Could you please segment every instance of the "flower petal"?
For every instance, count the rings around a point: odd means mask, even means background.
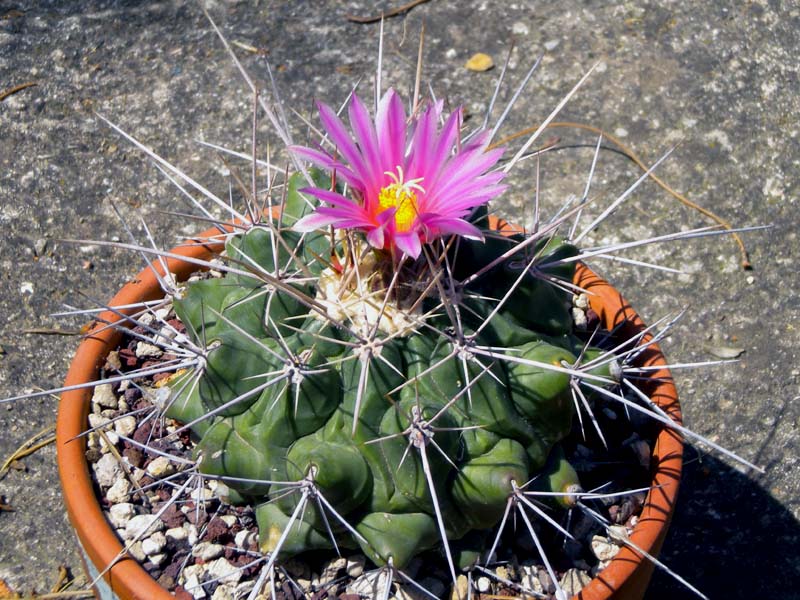
[[[423,226],[429,228],[436,237],[455,234],[471,239],[483,241],[484,237],[480,229],[472,224],[463,219],[437,216],[428,217],[427,215],[423,215],[419,217]]]
[[[353,141],[342,122],[333,110],[326,104],[319,102],[318,107],[320,118],[324,128],[327,132],[338,151],[350,165],[353,171],[365,184],[371,181],[371,171],[365,162],[361,152]]]
[[[396,172],[399,165],[405,168],[404,158],[406,139],[406,116],[402,102],[394,90],[390,88],[381,99],[378,106],[376,117],[376,123],[378,142],[380,148],[382,161],[381,165],[382,171]]]
[[[418,232],[414,230],[410,231],[411,232],[400,234],[396,234],[394,238],[395,246],[410,257],[414,259],[418,258],[421,252],[421,246]]]
[[[300,159],[310,162],[332,173],[335,173],[338,178],[353,188],[363,192],[364,186],[364,182],[354,174],[352,170],[325,152],[302,146],[289,146],[288,150]]]
[[[293,229],[300,232],[309,232],[335,223],[340,220],[337,216],[323,214],[319,212],[314,212],[301,218],[293,225]]]
[[[366,168],[365,175],[369,178],[365,181],[367,194],[366,198],[372,198],[378,191],[382,185],[384,177],[381,165],[381,153],[375,128],[365,106],[357,95],[353,94],[348,111],[351,125],[358,146],[365,161]]]

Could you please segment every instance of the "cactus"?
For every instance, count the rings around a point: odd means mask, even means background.
[[[501,192],[500,175],[486,173],[503,151],[486,150],[487,138],[479,136],[459,152],[454,150],[460,118],[456,111],[438,136],[433,130],[441,107],[432,106],[420,116],[406,138],[416,144],[404,157],[405,117],[392,90],[382,100],[381,109],[396,113],[377,121],[379,137],[391,126],[402,127],[380,143],[378,165],[365,165],[369,148],[364,136],[377,136],[356,95],[350,111],[359,146],[344,138],[343,125],[327,106],[319,107],[323,123],[353,165],[351,170],[332,156],[298,147],[294,154],[330,168],[327,172],[314,169],[290,177],[281,213],[227,237],[226,256],[235,268],[222,277],[191,282],[173,302],[195,345],[208,349],[198,369],[173,376],[167,415],[187,425],[197,439],[195,456],[201,472],[224,480],[234,501],[255,505],[262,552],[288,556],[314,549],[359,548],[378,565],[390,563],[400,569],[418,553],[443,545],[453,570],[488,548],[474,541],[500,522],[516,489],[543,473],[541,489],[559,494],[581,487],[559,444],[571,430],[576,411],[571,390],[583,356],[603,354],[573,333],[570,287],[578,249],[549,228],[534,235],[501,235],[489,228],[485,200]],[[459,196],[452,198],[440,191],[439,214],[427,189],[430,168],[416,163],[423,145],[442,144],[437,154],[428,157]],[[606,367],[586,375],[607,387],[616,383]],[[357,192],[358,207],[343,195],[342,180]],[[374,174],[383,183],[366,182]],[[334,224],[331,233],[317,227]],[[315,185],[301,187],[308,177]]]

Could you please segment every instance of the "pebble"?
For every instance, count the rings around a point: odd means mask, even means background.
[[[585,330],[588,325],[588,320],[585,311],[580,308],[574,307],[571,309],[572,317],[573,321],[576,328],[580,330]]]
[[[477,586],[478,590],[482,593],[488,593],[491,588],[491,580],[487,577],[483,576],[478,578],[477,582]]]
[[[129,415],[116,420],[114,423],[114,430],[119,435],[127,437],[131,437],[136,429],[136,418]]]
[[[225,547],[221,545],[208,542],[199,542],[192,547],[191,555],[204,561],[209,561],[217,558],[224,554]]]
[[[457,578],[456,583],[454,587],[451,592],[450,600],[463,600],[468,597],[469,589],[469,580],[465,575],[461,574]]]
[[[165,535],[168,540],[172,540],[178,542],[186,540],[188,536],[188,532],[186,528],[182,527],[173,527],[175,528],[170,528],[165,531]]]
[[[128,554],[134,558],[139,562],[143,562],[148,558],[142,548],[142,542],[136,541],[127,548]]]
[[[255,541],[257,536],[256,532],[247,530],[248,529],[243,529],[236,533],[234,539],[235,543],[238,548],[244,549],[248,549],[253,541]]]
[[[382,570],[374,570],[365,573],[347,586],[346,592],[350,594],[357,594],[369,598],[377,598],[384,597],[386,593],[386,589],[389,579],[386,572]]]
[[[620,548],[606,537],[598,535],[592,536],[591,545],[593,554],[601,561],[607,561],[612,559],[619,552]]]
[[[579,569],[573,568],[566,571],[561,580],[560,583],[561,588],[569,594],[574,595],[578,594],[592,579],[584,572]]]
[[[166,536],[160,532],[155,532],[149,537],[143,540],[142,541],[142,547],[145,553],[149,556],[157,555],[163,550],[167,543]]]
[[[100,414],[92,413],[88,415],[88,419],[89,425],[91,429],[99,429],[106,425],[110,422],[110,419]]]
[[[188,523],[184,526],[187,532],[187,536],[186,540],[190,546],[194,546],[197,542],[199,538],[199,533],[196,526],[192,523]]]
[[[224,522],[228,528],[230,528],[236,525],[238,518],[234,515],[223,515],[218,518]]]
[[[517,21],[512,24],[512,33],[516,35],[527,35],[529,32],[529,27],[525,23],[520,21]]]
[[[228,561],[224,558],[218,558],[207,564],[208,572],[212,577],[213,579],[217,579],[223,583],[230,583],[235,584],[239,582],[242,576],[242,571]]]
[[[116,446],[119,442],[119,435],[112,431],[105,431],[103,436],[99,436],[99,443],[101,451],[105,454],[111,452],[110,447],[111,446],[117,447]]]
[[[106,499],[113,505],[125,502],[128,499],[132,485],[126,478],[121,477],[114,482],[114,483],[108,490],[105,495]]]
[[[235,588],[234,593],[235,600],[239,600],[247,597],[255,585],[255,581],[251,581],[240,582]]]
[[[544,593],[552,593],[556,590],[555,583],[551,578],[548,572],[544,569],[540,569],[538,572],[538,577],[543,589]]]
[[[155,478],[161,478],[173,474],[175,471],[175,465],[167,458],[162,456],[158,456],[151,461],[146,468],[147,474]]]
[[[93,393],[92,402],[102,407],[114,409],[118,408],[118,400],[113,391],[111,384],[103,384],[96,386]]]
[[[152,555],[148,556],[148,560],[152,563],[157,566],[161,566],[167,558],[167,554],[162,553]],[[144,548],[144,543],[143,546]]]
[[[204,487],[202,488],[194,489],[190,494],[190,498],[198,502],[206,502],[210,501],[214,499],[214,493],[209,489]]]
[[[363,555],[356,555],[348,559],[346,565],[345,570],[348,576],[356,578],[362,575],[365,567],[366,559]]]
[[[128,522],[125,531],[125,540],[132,540],[141,537],[147,533],[152,533],[163,530],[164,526],[163,522],[154,515],[146,514],[133,516]]]
[[[108,516],[111,523],[116,529],[125,529],[129,521],[135,514],[135,509],[133,504],[124,502],[123,503],[113,504],[108,511]]]
[[[221,585],[217,587],[212,595],[211,600],[236,600],[235,589],[234,587],[230,587],[226,585]]]
[[[136,344],[135,353],[138,358],[152,358],[161,356],[163,353],[162,349],[155,345],[145,342],[141,341]]]
[[[618,525],[613,525],[608,528],[609,535],[612,540],[617,540],[623,543],[629,539],[629,533],[626,528],[626,527]]]
[[[521,584],[526,590],[536,593],[543,593],[543,588],[538,576],[538,572],[536,568],[529,566],[523,566],[519,569],[522,571]]]
[[[184,583],[183,585],[187,592],[188,592],[197,600],[207,597],[205,590],[200,585],[199,576],[194,573],[190,573],[185,575]],[[184,570],[184,572],[189,569],[188,568]]]
[[[47,247],[47,243],[48,243],[47,239],[43,238],[38,238],[34,243],[34,250],[35,254],[39,257],[43,256]]]
[[[116,458],[111,454],[104,454],[97,462],[92,465],[97,483],[102,487],[109,488],[122,476],[122,470]]]

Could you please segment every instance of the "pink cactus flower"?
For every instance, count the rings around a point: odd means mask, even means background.
[[[352,198],[330,190],[311,187],[301,190],[316,197],[325,204],[296,223],[296,230],[308,231],[327,226],[363,231],[371,246],[416,258],[421,254],[421,243],[428,243],[442,236],[453,234],[483,240],[481,231],[466,220],[472,210],[502,193],[507,186],[499,184],[505,174],[498,171],[489,171],[501,157],[503,149],[488,150],[489,132],[480,132],[462,146],[460,142],[461,109],[453,111],[439,131],[438,124],[442,109],[442,102],[432,104],[418,116],[407,118],[400,97],[390,88],[380,100],[374,123],[362,101],[354,94],[349,106],[349,117],[352,135],[332,109],[323,103],[318,104],[321,122],[336,150],[334,154],[311,148],[294,146],[290,149],[298,156],[334,173],[338,181],[345,182]]]

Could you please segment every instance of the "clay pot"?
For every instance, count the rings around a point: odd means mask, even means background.
[[[61,394],[56,431],[59,472],[67,511],[88,561],[87,567],[90,574],[102,571],[118,557],[123,545],[104,516],[94,489],[87,460],[85,437],[75,437],[86,430],[93,389],[75,389]],[[682,444],[680,436],[669,430],[662,430],[653,449],[651,462],[653,490],[649,494],[631,539],[637,546],[654,555],[660,550],[674,509],[682,465]],[[643,597],[653,569],[653,564],[628,548],[622,548],[610,565],[577,596],[576,600],[631,600]],[[78,348],[65,381],[65,386],[73,386],[94,380],[108,353],[118,346],[122,333],[107,325],[122,319],[117,313],[105,312],[100,316]],[[591,291],[590,304],[608,330],[619,325],[624,336],[633,336],[644,329],[644,324],[619,293],[584,265],[578,265],[574,283]],[[105,573],[104,580],[121,599],[157,600],[174,598],[156,583],[133,558],[124,557]],[[212,229],[172,251],[167,266],[181,281],[199,268],[192,260],[207,260],[222,249],[218,229]],[[108,303],[111,307],[160,298],[163,293],[151,268],[142,271]],[[676,390],[666,369],[651,372],[652,378],[645,390],[655,402],[675,419],[681,419]],[[657,346],[653,345],[641,356],[641,363],[647,365],[665,365],[665,360]],[[510,228],[505,222],[493,220],[493,227],[505,232]],[[160,272],[161,268],[156,261],[152,266]]]

